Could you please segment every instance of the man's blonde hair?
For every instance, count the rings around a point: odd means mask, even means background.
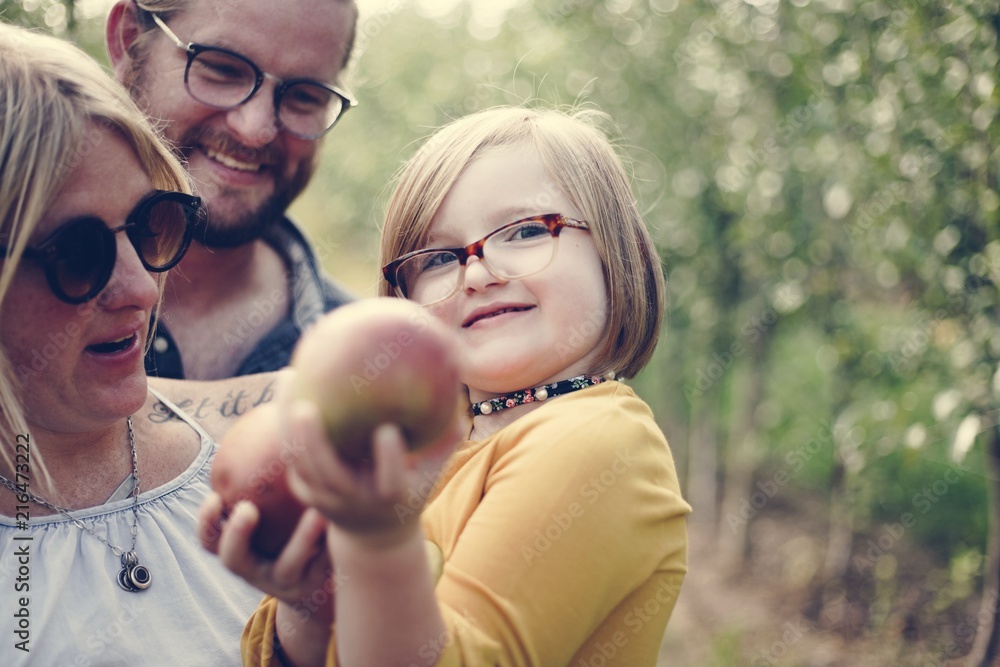
[[[182,13],[191,6],[193,0],[138,0],[134,3],[138,11],[138,21],[143,31],[128,48],[130,63],[124,74],[122,82],[135,98],[141,97],[145,83],[144,73],[149,64],[149,54],[152,39],[161,34],[152,18],[153,13],[168,24],[172,17]],[[350,6],[352,13],[352,23],[340,68],[345,71],[353,52],[357,33],[359,13],[355,0],[336,0]]]

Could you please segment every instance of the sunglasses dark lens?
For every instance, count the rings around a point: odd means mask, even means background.
[[[148,269],[156,271],[170,269],[180,258],[186,249],[189,237],[188,226],[188,219],[191,209],[178,201],[167,198],[159,198],[149,205],[145,216],[133,227],[128,230],[131,239],[138,250]]]
[[[66,226],[51,240],[52,252],[52,261],[48,269],[67,298],[74,300],[87,300],[106,285],[114,268],[115,256],[114,239],[104,223],[95,219],[86,219]]]

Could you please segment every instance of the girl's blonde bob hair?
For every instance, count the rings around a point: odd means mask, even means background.
[[[56,199],[70,171],[87,164],[88,154],[111,132],[129,143],[155,189],[191,192],[187,173],[127,94],[93,59],[76,47],[59,39],[6,24],[0,24],[0,243],[8,248],[0,258],[0,321],[17,315],[4,312],[4,303],[26,246],[49,205]],[[0,434],[26,433],[19,370],[11,367],[7,350],[0,350]],[[115,183],[107,183],[107,196],[115,196]]]
[[[390,200],[381,238],[380,265],[384,265],[404,254],[424,247],[432,219],[453,185],[472,161],[493,147],[526,146],[536,149],[547,171],[564,194],[584,215],[602,260],[610,303],[607,325],[593,373],[614,371],[621,377],[632,377],[648,362],[657,343],[665,306],[665,285],[660,261],[651,237],[641,217],[622,162],[612,144],[596,125],[607,118],[603,113],[582,109],[571,113],[515,107],[502,107],[479,112],[456,121],[436,131],[396,175],[394,192]],[[392,287],[382,278],[379,289],[381,295],[393,295]]]

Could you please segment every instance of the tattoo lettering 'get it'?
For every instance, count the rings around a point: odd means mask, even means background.
[[[264,403],[270,402],[274,396],[274,388],[275,382],[271,381],[257,394],[252,394],[243,389],[230,390],[220,404],[212,397],[203,397],[199,399],[188,398],[174,401],[178,407],[196,420],[200,420],[208,418],[216,412],[224,418],[235,418]],[[156,401],[153,406],[153,411],[149,416],[150,422],[161,423],[181,419],[160,401]]]

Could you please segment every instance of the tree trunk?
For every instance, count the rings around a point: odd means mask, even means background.
[[[67,26],[67,32],[70,37],[75,37],[77,26],[75,14],[75,0],[66,0],[65,4],[66,8]]]
[[[823,581],[829,582],[843,579],[849,565],[854,535],[853,531],[851,503],[847,486],[847,471],[835,450],[834,455],[835,459],[831,482],[829,522],[826,550],[822,572]]]
[[[981,610],[978,616],[978,630],[969,659],[969,665],[976,667],[1000,667],[1000,617],[997,613],[998,601],[1000,601],[1000,432],[997,425],[992,425],[986,432],[985,457],[986,477],[988,484],[989,512],[988,539]]]
[[[718,488],[718,424],[719,416],[717,392],[713,391],[700,398],[694,409],[688,448],[689,481],[688,500],[694,510],[688,521],[693,530],[697,530],[709,535],[713,534],[718,514],[717,506]]]
[[[748,544],[748,526],[755,516],[764,509],[755,499],[753,483],[762,456],[756,421],[756,412],[763,398],[766,360],[771,336],[760,336],[752,351],[752,355],[748,361],[748,374],[745,389],[733,391],[733,395],[744,398],[733,406],[738,409],[738,416],[730,429],[726,451],[725,482],[723,486],[717,541],[723,568],[731,572],[739,572],[743,566]],[[766,495],[765,502],[771,499],[771,495]]]

